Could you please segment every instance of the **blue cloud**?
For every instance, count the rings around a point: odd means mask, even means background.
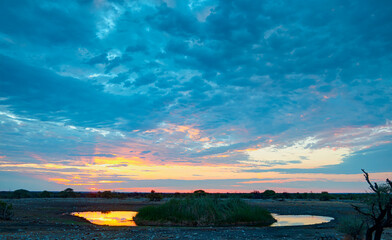
[[[2,77],[0,95],[8,99],[2,103],[11,105],[10,109],[16,113],[20,113],[43,120],[50,120],[63,121],[69,124],[94,127],[101,126],[99,127],[112,126],[116,123],[116,119],[121,117],[128,119],[131,115],[133,120],[123,127],[133,129],[135,128],[146,127],[149,120],[143,118],[142,116],[149,113],[150,109],[165,109],[163,103],[171,100],[169,95],[154,96],[135,94],[127,97],[110,95],[102,91],[103,86],[98,84],[93,84],[68,77],[63,77],[55,74],[47,70],[32,67],[23,63],[7,57],[0,56],[0,73]],[[153,118],[149,121],[155,121]]]
[[[99,141],[109,144],[120,144],[118,139],[95,139],[93,135],[75,134],[73,139],[66,130],[67,126],[119,132],[118,136],[158,142],[165,141],[156,135],[154,139],[131,131],[157,129],[165,123],[195,126],[208,138],[220,144],[182,143],[183,137],[168,142],[169,153],[159,152],[159,158],[186,161],[200,162],[200,158],[247,148],[265,146],[265,141],[273,136],[277,144],[301,138],[320,135],[333,129],[384,125],[386,120],[392,119],[391,65],[392,53],[392,14],[392,5],[386,0],[374,2],[364,1],[348,2],[324,0],[315,2],[301,1],[176,1],[175,5],[163,1],[139,2],[108,1],[99,3],[92,1],[45,1],[36,1],[0,2],[0,111],[17,115],[25,125],[18,127],[31,134],[16,132],[12,117],[2,123],[0,153],[15,162],[38,162],[21,151],[25,147],[32,153],[43,152],[52,156],[56,161],[69,160],[69,152],[75,152],[73,156],[95,156],[94,147]],[[365,168],[382,171],[390,144],[383,144],[377,153],[359,151],[344,159],[343,164],[313,170],[293,169],[284,171],[298,172],[315,171],[354,173],[355,161]],[[41,126],[59,133],[59,141],[54,136],[38,135]],[[229,164],[244,160],[247,155],[234,155],[224,160]],[[368,159],[378,157],[377,167],[370,167]],[[216,159],[210,158],[201,162],[217,163]],[[46,149],[37,145],[44,140]],[[82,149],[75,150],[78,144],[83,145]],[[390,134],[383,139],[390,142]],[[59,124],[52,128],[49,124]]]

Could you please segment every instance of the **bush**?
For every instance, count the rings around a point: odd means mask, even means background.
[[[12,194],[12,198],[19,198],[17,199],[24,198],[29,198],[31,196],[29,191],[24,189],[17,189],[19,190],[15,190]]]
[[[276,221],[268,211],[258,206],[252,206],[240,199],[232,199],[224,200],[215,198],[203,197],[205,198],[198,197],[179,199],[173,199],[161,205],[155,206],[148,206],[140,209],[134,220],[138,225],[162,225],[185,226],[214,226],[237,225],[267,226]]]
[[[98,197],[102,198],[106,198],[108,199],[113,198],[115,197],[115,193],[113,193],[110,191],[104,191],[102,192],[98,192]]]
[[[181,198],[182,197],[180,193],[179,192],[175,192],[173,196],[175,198]]]
[[[151,193],[146,196],[148,197],[150,201],[160,201],[164,198],[163,197],[161,194],[157,193],[153,190],[151,190]]]
[[[76,194],[72,188],[68,188],[64,190],[59,193],[59,197],[66,198],[75,198],[76,196]]]
[[[5,220],[10,220],[12,218],[13,214],[12,204],[7,204],[6,202],[0,201],[0,219]]]
[[[337,230],[340,232],[350,236],[352,240],[361,240],[365,231],[364,221],[357,217],[348,217],[341,220],[338,225]]]
[[[39,197],[44,198],[50,198],[51,196],[50,192],[49,192],[45,190],[44,191],[40,193]]]
[[[321,192],[320,198],[319,196],[320,201],[328,201],[332,198],[331,197],[328,192],[324,191],[325,192]]]
[[[266,198],[273,198],[275,196],[276,192],[273,190],[265,190],[263,193],[263,197]]]
[[[283,192],[281,195],[282,199],[289,199],[290,198],[290,194],[286,192]]]
[[[207,195],[207,193],[203,190],[195,190],[193,194],[195,197],[203,197]]]
[[[255,190],[254,191],[250,193],[251,198],[256,199],[261,199],[262,197],[262,195],[259,191]]]

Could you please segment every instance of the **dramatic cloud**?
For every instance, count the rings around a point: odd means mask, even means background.
[[[362,191],[359,181],[361,168],[365,168],[381,179],[392,172],[389,166],[392,136],[392,41],[392,5],[385,1],[264,1],[189,0],[113,1],[32,1],[0,2],[0,163],[2,174],[1,188],[60,189],[71,186],[79,190],[113,189],[122,191],[158,189],[183,191],[202,188],[220,191],[249,191],[258,188],[272,188],[290,191],[305,191],[327,189],[334,191]]]

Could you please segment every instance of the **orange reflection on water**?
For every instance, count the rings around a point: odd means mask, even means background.
[[[115,226],[137,226],[133,220],[137,213],[133,211],[118,211],[102,212],[93,211],[89,212],[76,212],[72,213],[72,215],[84,218],[94,224],[100,225]],[[335,218],[322,216],[302,215],[284,215],[272,214],[277,221],[271,225],[271,227],[284,226],[297,226],[306,225],[319,224],[329,222]]]
[[[80,217],[84,218],[94,224],[100,225],[117,226],[136,226],[135,221],[134,223],[133,218],[136,216],[137,212],[131,211],[115,211],[103,212],[91,211],[89,212],[77,212],[71,213],[71,215]]]
[[[272,214],[272,216],[278,221],[271,225],[272,227],[279,226],[294,226],[309,225],[325,223],[332,221],[335,218],[322,216],[304,215],[286,215]]]

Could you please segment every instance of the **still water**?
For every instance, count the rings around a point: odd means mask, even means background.
[[[72,215],[84,218],[94,224],[98,225],[119,226],[136,226],[135,222],[133,221],[133,217],[135,217],[137,213],[138,212],[132,211],[114,211],[102,212],[93,211],[89,212],[75,212],[70,214]]]
[[[271,225],[271,227],[282,226],[294,226],[309,225],[325,223],[332,221],[335,218],[322,216],[306,215],[284,215],[272,214],[272,216],[278,221]]]
[[[72,213],[72,215],[84,218],[94,224],[100,225],[117,226],[136,226],[135,222],[134,222],[132,218],[136,216],[137,212],[133,211],[120,211],[100,212],[94,211],[96,212],[76,212]],[[324,223],[330,222],[334,218],[322,216],[302,215],[284,215],[272,214],[277,221],[271,225],[271,227],[284,226],[293,226],[308,225]]]

